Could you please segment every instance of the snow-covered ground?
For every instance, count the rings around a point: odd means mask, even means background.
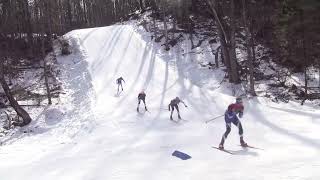
[[[62,69],[60,80],[63,84],[65,94],[60,97],[60,103],[47,108],[43,113],[34,118],[33,124],[22,130],[28,132],[7,141],[0,147],[0,178],[6,180],[20,179],[71,180],[102,180],[185,179],[245,179],[250,180],[263,179],[318,180],[320,176],[320,135],[320,111],[311,106],[301,106],[295,103],[276,104],[262,98],[256,98],[244,101],[245,111],[242,121],[245,139],[249,144],[264,149],[244,149],[239,146],[239,139],[236,127],[234,125],[224,147],[236,155],[231,155],[212,148],[212,146],[217,146],[225,129],[223,117],[209,123],[204,122],[209,119],[223,114],[228,104],[233,103],[235,98],[231,96],[232,92],[226,85],[220,88],[220,83],[223,79],[224,73],[219,70],[200,70],[190,57],[181,54],[184,45],[175,47],[169,52],[165,52],[161,46],[152,42],[146,33],[133,25],[116,25],[107,27],[72,31],[66,35],[70,40],[74,53],[66,57],[57,57]],[[180,106],[182,120],[176,123],[169,120],[168,103],[178,95],[189,107]],[[147,95],[146,101],[150,112],[136,113],[137,95],[143,88]],[[125,79],[124,90],[120,95],[116,94],[116,78],[121,76]],[[170,155],[176,150],[180,150],[193,157],[185,161]],[[178,120],[175,113],[174,119]]]

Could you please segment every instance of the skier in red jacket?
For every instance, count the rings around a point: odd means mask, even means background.
[[[242,118],[244,109],[244,107],[242,103],[242,99],[241,98],[237,98],[236,101],[236,103],[232,104],[229,105],[227,110],[225,113],[226,131],[223,135],[221,141],[219,145],[219,149],[224,149],[224,144],[225,140],[230,132],[231,132],[231,124],[233,124],[237,126],[239,130],[240,142],[241,146],[245,147],[248,146],[243,139],[243,129],[240,121],[237,116],[238,114],[239,118]]]

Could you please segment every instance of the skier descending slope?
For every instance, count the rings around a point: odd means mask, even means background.
[[[146,95],[143,89],[138,95],[138,101],[137,112],[139,112],[139,107],[141,100],[143,102],[145,107],[145,111],[148,111],[148,109],[147,109],[145,101]]]
[[[237,113],[241,119],[243,115],[243,113],[244,107],[242,103],[242,99],[241,98],[237,98],[236,101],[236,103],[232,104],[229,105],[227,110],[225,113],[226,131],[223,135],[220,143],[219,146],[220,149],[224,149],[224,144],[225,140],[230,132],[231,132],[231,123],[232,123],[237,126],[239,130],[240,142],[241,146],[246,147],[248,146],[243,139],[243,129],[240,121],[237,116]]]
[[[186,108],[188,106],[178,97],[174,98],[176,99],[171,100],[170,104],[168,105],[168,109],[170,112],[170,106],[171,108],[171,112],[170,119],[173,120],[172,116],[173,114],[174,109],[176,108],[178,114],[178,118],[181,119],[181,118],[178,105],[180,102],[184,104]]]
[[[119,77],[116,81],[116,82],[118,86],[117,94],[118,93],[119,95],[119,88],[121,85],[122,92],[123,90],[122,81],[125,82],[123,78],[121,77]]]

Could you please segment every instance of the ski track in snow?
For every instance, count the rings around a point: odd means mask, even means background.
[[[294,104],[275,104],[259,98],[244,101],[245,107],[244,116],[241,120],[244,128],[244,136],[247,143],[265,150],[240,148],[236,127],[234,125],[224,147],[236,155],[231,155],[211,148],[211,146],[217,146],[225,129],[224,118],[219,118],[209,123],[204,122],[209,119],[223,114],[225,109],[234,99],[226,88],[215,89],[214,85],[220,83],[224,75],[220,70],[200,72],[190,56],[181,55],[182,50],[188,48],[189,44],[183,44],[166,53],[161,46],[150,41],[147,33],[133,25],[115,25],[106,27],[71,31],[66,35],[70,40],[74,54],[63,57],[57,57],[63,72],[60,79],[64,84],[66,94],[61,97],[61,103],[48,108],[44,115],[39,115],[36,123],[45,130],[37,130],[29,135],[19,137],[0,147],[0,177],[5,180],[18,179],[91,180],[110,179],[114,180],[173,179],[223,179],[227,180],[242,179],[250,180],[265,179],[316,180],[320,178],[319,168],[320,164],[320,140],[319,136],[320,124],[320,110],[313,110]],[[179,106],[183,120],[176,123],[169,120],[168,103],[177,96],[184,100],[189,107]],[[144,88],[147,95],[146,101],[150,112],[136,113],[137,95]],[[115,81],[120,75],[125,79],[124,90],[119,96],[115,96],[117,87]],[[192,156],[189,160],[183,161],[170,155],[175,150],[180,150]],[[175,121],[178,115],[174,114]]]

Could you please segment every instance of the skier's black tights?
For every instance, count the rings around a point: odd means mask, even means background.
[[[179,109],[178,105],[176,104],[174,105],[170,105],[171,109],[171,116],[172,116],[174,109],[175,107],[177,111],[179,116],[180,116]]]
[[[239,131],[240,138],[243,134],[243,129],[240,121],[236,121],[238,122],[231,122],[238,127]],[[225,140],[231,131],[231,123],[227,123],[226,126],[226,131],[223,136],[223,137]]]
[[[119,90],[120,85],[123,92],[123,88],[122,83],[118,83],[118,93],[119,91]]]
[[[139,101],[138,100],[138,105],[139,107],[141,100],[143,102],[146,107],[145,99],[138,99]]]

